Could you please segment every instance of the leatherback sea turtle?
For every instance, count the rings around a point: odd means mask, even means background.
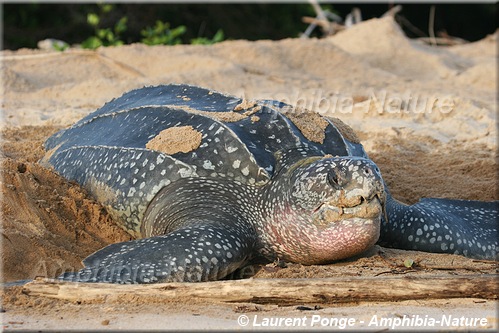
[[[43,160],[65,178],[78,182],[102,203],[119,224],[137,239],[132,241],[110,245],[86,258],[82,271],[65,273],[60,279],[75,281],[129,283],[149,283],[167,281],[203,281],[220,279],[256,258],[277,259],[306,264],[327,263],[361,253],[376,243],[404,249],[461,254],[473,258],[496,259],[498,203],[438,199],[424,199],[410,206],[394,200],[383,182],[379,169],[368,157],[350,128],[337,119],[332,119],[279,102],[266,100],[251,102],[190,85],[165,85],[134,90],[113,100],[67,129],[54,134],[45,143],[47,153]]]

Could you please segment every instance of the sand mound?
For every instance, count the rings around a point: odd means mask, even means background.
[[[443,79],[452,74],[454,69],[458,68],[460,64],[450,62],[450,57],[442,50],[437,51],[418,42],[407,39],[398,25],[391,16],[385,18],[369,20],[369,24],[362,24],[356,25],[327,39],[333,44],[348,53],[356,56],[372,66],[409,80],[433,80],[436,74]]]
[[[4,138],[3,149],[4,156],[0,168],[2,180],[2,233],[4,237],[2,243],[3,281],[33,278],[37,276],[56,276],[67,270],[82,267],[81,259],[110,243],[129,240],[130,236],[116,226],[102,207],[88,196],[79,186],[71,183],[35,162],[43,155],[42,140],[55,131],[54,127],[28,127],[17,130],[6,130],[2,133]]]

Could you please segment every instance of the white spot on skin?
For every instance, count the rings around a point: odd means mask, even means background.
[[[161,155],[158,155],[157,157],[156,164],[161,164],[165,159],[165,157]]]
[[[234,169],[238,169],[240,167],[241,161],[239,160],[235,160],[232,165],[232,166]]]
[[[183,178],[190,177],[194,174],[190,170],[186,168],[183,168],[178,171],[180,175]]]
[[[217,135],[223,132],[224,130],[224,128],[223,127],[219,127],[219,128],[215,133],[215,135]]]
[[[210,162],[212,161],[206,160],[205,160],[203,164],[203,168],[207,170],[214,170],[215,168],[215,166]]]
[[[137,190],[133,187],[132,186],[129,190],[128,194],[127,195],[128,197],[132,197],[136,191]]]

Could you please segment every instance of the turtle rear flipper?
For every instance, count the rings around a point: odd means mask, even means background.
[[[413,205],[405,205],[391,198],[387,202],[388,223],[382,223],[380,239],[379,243],[385,246],[430,252],[460,254],[472,258],[494,260],[498,260],[498,227],[499,201],[490,202],[429,198],[422,199]]]
[[[182,228],[166,235],[158,236],[111,245],[93,254],[84,260],[85,267],[77,272],[69,272],[62,275],[60,279],[65,281],[82,282],[142,283],[173,282],[195,282],[215,280],[221,279],[246,263],[253,244],[250,236],[245,241],[241,236],[236,240],[233,236],[235,232],[230,228],[210,224],[205,226],[201,225]]]

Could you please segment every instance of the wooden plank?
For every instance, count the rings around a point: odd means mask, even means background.
[[[417,299],[474,298],[497,299],[498,292],[497,281],[499,274],[486,274],[484,275],[463,275],[459,276],[443,275],[436,276],[370,277],[356,277],[313,279],[252,279],[195,283],[165,283],[145,285],[127,285],[96,283],[82,283],[62,282],[46,279],[38,279],[25,285],[23,292],[28,295],[54,298],[72,301],[89,301],[118,302],[123,296],[132,295],[135,299],[151,297],[156,301],[166,301],[186,299],[194,299],[216,302],[249,302],[263,304],[274,304],[289,305],[309,303],[340,303],[364,301],[395,301]]]

